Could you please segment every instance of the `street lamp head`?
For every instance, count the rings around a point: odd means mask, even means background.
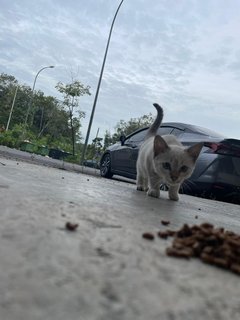
[[[54,66],[52,65],[50,66],[46,66],[40,69],[37,73],[34,80],[32,91],[32,93],[29,105],[28,107],[26,116],[24,126],[25,124],[25,128],[26,126],[28,118],[28,117],[30,110],[33,98],[34,91],[35,85],[37,78],[41,71],[42,71],[48,68],[54,68]]]

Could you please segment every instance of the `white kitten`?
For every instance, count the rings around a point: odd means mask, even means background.
[[[139,150],[137,165],[137,190],[142,191],[147,191],[148,196],[156,197],[160,197],[160,185],[163,183],[169,186],[169,199],[178,201],[179,197],[178,194],[180,186],[185,179],[191,176],[195,166],[195,163],[202,149],[203,143],[198,143],[188,148],[186,148],[178,141],[174,135],[164,135],[162,136],[156,135],[163,118],[163,109],[157,104],[154,105],[158,113],[157,117],[149,129],[145,139]]]

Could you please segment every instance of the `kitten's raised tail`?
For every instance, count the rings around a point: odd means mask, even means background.
[[[164,113],[162,107],[156,103],[155,103],[152,105],[156,108],[157,112],[157,116],[155,120],[151,126],[149,128],[147,134],[145,138],[145,140],[148,139],[148,138],[156,135],[157,131],[160,126],[161,125]]]

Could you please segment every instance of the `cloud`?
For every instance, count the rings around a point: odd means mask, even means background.
[[[231,132],[240,138],[239,126],[236,122],[240,100],[238,92],[240,73],[240,49],[239,28],[240,1],[227,3],[223,0],[205,0],[201,1],[187,0],[178,1],[174,0],[157,1],[153,0],[125,0],[115,22],[102,81],[93,125],[94,129],[101,127],[101,131],[114,127],[120,119],[128,119],[152,112],[152,102],[158,102],[166,108],[166,120],[171,121],[186,121],[213,128],[217,131]],[[13,75],[20,81],[32,86],[34,77],[40,68],[47,65],[56,65],[55,69],[45,70],[37,80],[37,89],[61,98],[55,87],[58,81],[67,82],[71,81],[71,71],[85,84],[91,86],[92,96],[81,99],[81,108],[88,112],[83,124],[84,136],[90,115],[107,40],[111,23],[118,4],[119,0],[57,1],[41,0],[36,2],[24,0],[20,2],[3,2],[0,15],[1,22],[0,39],[0,61],[1,71]],[[226,123],[221,122],[225,116]]]

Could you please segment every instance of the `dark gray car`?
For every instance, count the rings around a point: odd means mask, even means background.
[[[204,146],[200,155],[197,161],[195,169],[191,177],[184,182],[181,188],[181,192],[186,194],[225,201],[240,204],[240,140],[234,139],[229,139],[208,129],[192,125],[181,123],[176,123],[170,122],[161,124],[163,125],[158,129],[158,135],[172,134],[176,136],[183,145],[189,146],[198,142],[204,142]],[[134,132],[126,137],[121,136],[120,141],[113,145],[109,146],[102,156],[100,162],[100,172],[103,177],[110,178],[114,175],[118,175],[133,179],[136,179],[136,164],[139,148],[144,139],[148,128],[144,128]]]

